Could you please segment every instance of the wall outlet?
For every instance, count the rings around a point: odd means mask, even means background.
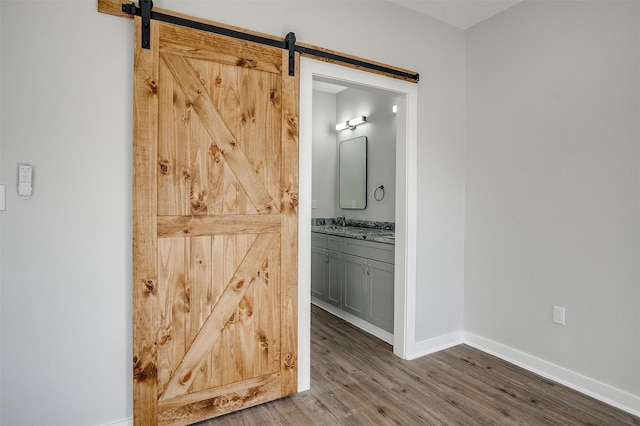
[[[553,309],[553,322],[557,323],[561,325],[565,325],[565,309],[564,307],[554,306]]]

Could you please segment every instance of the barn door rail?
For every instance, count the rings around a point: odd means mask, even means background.
[[[140,7],[134,3],[121,3],[121,13],[132,16],[140,16],[142,21],[142,33],[141,48],[150,49],[150,21],[154,20],[217,34],[283,49],[289,51],[289,75],[293,76],[295,71],[294,65],[296,52],[302,55],[313,57],[323,60],[383,74],[397,78],[418,83],[420,74],[374,62],[305,44],[296,44],[296,38],[293,32],[288,33],[284,40],[266,37],[230,28],[157,11],[153,11],[153,0],[140,0]],[[106,13],[112,13],[105,9]]]

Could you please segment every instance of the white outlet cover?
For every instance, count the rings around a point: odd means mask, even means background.
[[[553,322],[557,323],[561,325],[565,325],[565,309],[564,307],[554,306],[553,309]]]

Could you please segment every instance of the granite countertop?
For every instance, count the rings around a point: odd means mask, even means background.
[[[312,232],[320,233],[339,236],[347,238],[359,239],[369,241],[373,241],[388,244],[395,244],[395,231],[387,229],[352,226],[343,226],[331,224],[329,225],[312,225]]]

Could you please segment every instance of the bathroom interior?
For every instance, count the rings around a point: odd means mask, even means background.
[[[397,95],[392,92],[317,78],[313,82],[312,115],[312,174],[311,303],[319,307],[388,343],[393,345],[394,315],[394,269],[396,162],[396,113]]]

